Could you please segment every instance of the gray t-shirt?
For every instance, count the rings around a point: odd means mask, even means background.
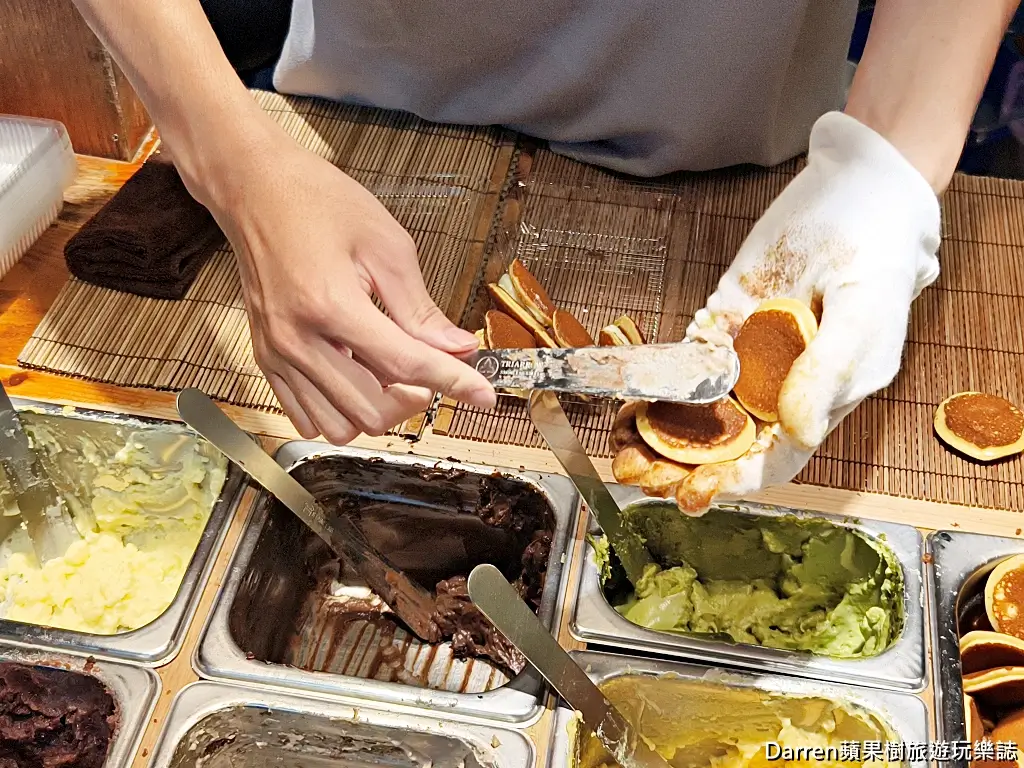
[[[811,124],[822,114],[841,105],[847,52],[857,0],[384,0],[295,0],[291,26],[274,80],[279,91],[407,111],[434,122],[506,126],[551,142],[555,152],[643,177],[679,170],[703,170],[741,163],[773,165],[805,150]]]

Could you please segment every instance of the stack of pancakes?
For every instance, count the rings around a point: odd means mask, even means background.
[[[612,467],[616,481],[640,486],[646,494],[663,498],[673,496],[684,511],[697,511],[704,506],[704,500],[686,497],[680,484],[697,466],[729,462],[769,444],[776,433],[779,396],[784,382],[794,362],[807,347],[817,332],[817,317],[807,305],[792,299],[773,299],[762,303],[742,324],[732,342],[740,362],[740,376],[731,396],[707,405],[689,405],[658,402],[626,404],[617,416],[610,439],[615,456]]]
[[[971,630],[961,637],[960,644],[968,741],[973,744],[983,738],[995,742],[1011,742],[1024,748],[1024,554],[1002,561],[987,577],[984,587],[984,611],[978,611],[978,615],[966,617]],[[994,766],[996,762],[1005,766],[1024,765],[1024,753],[1018,753],[1017,761],[984,761],[984,766]]]
[[[645,344],[645,339],[634,321],[624,315],[600,331],[598,343],[570,312],[555,306],[544,288],[530,271],[517,258],[496,283],[487,284],[487,288],[495,308],[486,313],[483,328],[476,332],[482,349],[568,348]],[[518,392],[519,397],[527,394]]]
[[[581,323],[569,312],[555,306],[544,288],[518,259],[513,261],[497,283],[489,283],[487,288],[495,307],[485,315],[485,327],[478,332],[483,348],[496,349],[527,348],[575,348],[596,346],[595,340]],[[644,344],[646,340],[633,320],[625,315],[600,331],[599,346],[633,345]]]

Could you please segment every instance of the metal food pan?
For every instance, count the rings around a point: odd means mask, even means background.
[[[936,709],[936,728],[939,741],[947,743],[966,740],[966,715],[964,707],[962,675],[959,646],[961,618],[971,606],[973,599],[981,597],[984,580],[997,565],[1008,557],[1024,553],[1024,542],[1020,539],[950,531],[936,531],[929,536],[928,541],[931,557],[928,578],[933,618],[932,622],[933,672]],[[967,761],[951,760],[948,765],[966,768]]]
[[[457,716],[525,724],[540,714],[545,686],[529,666],[510,680],[500,669],[481,659],[454,660],[449,644],[423,645],[392,621],[381,622],[378,614],[361,615],[359,606],[377,599],[367,591],[351,603],[359,580],[330,570],[338,561],[321,541],[288,511],[264,493],[255,502],[194,657],[198,673],[209,678],[289,688],[306,692],[357,697],[397,705],[423,707]],[[553,628],[564,585],[566,551],[581,502],[567,478],[538,473],[509,470],[307,442],[291,442],[281,447],[276,460],[329,504],[347,500],[362,504],[363,527],[372,542],[412,576],[431,588],[436,583],[400,561],[411,549],[451,553],[428,559],[432,568],[465,566],[471,558],[499,563],[508,553],[496,543],[486,556],[480,554],[496,529],[486,528],[470,509],[483,483],[496,481],[529,493],[546,507],[553,521],[552,539],[538,615],[546,627]]]
[[[152,768],[228,768],[232,766],[283,766],[287,768],[360,768],[373,765],[388,765],[397,768],[532,768],[536,763],[533,741],[517,731],[447,721],[437,717],[396,712],[332,702],[326,703],[273,691],[246,688],[238,685],[201,681],[185,687],[175,699],[149,763]]]
[[[679,678],[706,682],[711,689],[745,688],[790,697],[820,697],[836,703],[850,705],[866,711],[882,721],[904,745],[926,745],[929,740],[928,715],[924,703],[913,694],[833,683],[815,682],[782,676],[728,671],[707,666],[664,661],[614,654],[587,652],[571,652],[572,657],[597,685],[616,677],[637,675]],[[576,715],[562,703],[557,707],[548,768],[575,768],[576,756],[570,725]],[[927,760],[913,760],[904,764],[918,768],[928,765]],[[713,694],[709,693],[706,702],[712,701]]]
[[[112,635],[84,633],[0,619],[0,640],[26,646],[60,649],[107,659],[124,660],[151,666],[163,665],[179,652],[219,549],[244,489],[244,473],[229,461],[225,482],[212,508],[208,521],[173,601],[159,617],[144,627]],[[18,398],[13,400],[16,408],[68,420],[75,428],[91,434],[116,428],[127,430],[154,430],[171,434],[195,434],[183,425],[168,421],[79,408],[66,407]]]
[[[34,666],[53,667],[95,677],[105,686],[116,702],[118,715],[118,723],[112,738],[105,763],[105,768],[125,768],[131,765],[143,736],[161,689],[160,679],[154,671],[134,665],[98,660],[79,656],[4,646],[0,650],[0,661],[13,662]]]
[[[889,648],[876,656],[863,659],[836,659],[804,652],[797,652],[652,630],[634,624],[615,611],[604,594],[593,548],[588,541],[573,593],[568,596],[573,602],[569,630],[578,640],[612,648],[623,648],[715,664],[723,664],[851,684],[910,691],[921,691],[926,685],[925,597],[922,580],[924,545],[920,532],[912,526],[857,520],[812,512],[745,503],[718,506],[748,516],[790,516],[801,519],[821,519],[842,527],[853,529],[885,546],[896,556],[901,567],[904,586],[904,623],[901,633]],[[647,497],[639,488],[609,483],[609,489],[621,507],[642,503],[666,503]],[[602,532],[592,516],[589,529],[592,535]]]

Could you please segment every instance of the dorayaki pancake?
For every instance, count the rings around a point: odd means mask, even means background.
[[[515,298],[521,304],[533,315],[536,320],[546,327],[551,325],[553,314],[556,308],[544,288],[517,258],[509,267],[507,273],[515,290]]]
[[[497,285],[511,297],[516,301],[519,302],[519,300],[516,289],[507,271],[505,271],[499,278]]]
[[[965,720],[967,731],[967,740],[972,743],[983,738],[985,731],[984,725],[976,704],[970,696],[964,695]]]
[[[636,442],[623,447],[617,452],[612,464],[612,473],[618,483],[639,486],[646,495],[659,498],[667,498],[673,495],[676,487],[680,481],[690,474],[691,469],[657,455],[648,446],[641,442]]]
[[[765,301],[744,322],[734,340],[734,347],[740,363],[740,374],[733,393],[746,410],[761,421],[773,422],[778,420],[778,399],[783,384],[794,362],[803,352],[817,331],[817,322],[809,307],[797,300],[784,298]]]
[[[505,349],[524,349],[535,348],[536,344],[533,336],[529,331],[510,316],[497,310],[489,310],[485,316],[485,328],[487,347],[492,350]]]
[[[561,347],[556,340],[546,329],[534,330],[534,337],[540,347],[553,349]]]
[[[680,481],[689,475],[693,470],[669,459],[657,458],[637,483],[643,492],[649,496],[659,498],[669,498],[673,496]]]
[[[641,345],[646,344],[646,340],[643,334],[632,318],[627,315],[623,315],[616,320],[614,325],[618,327],[632,345]]]
[[[1001,562],[991,573],[986,581],[984,593],[986,613],[994,630],[1018,638],[1024,639],[1024,555],[1017,555]]]
[[[609,447],[612,452],[616,453],[628,445],[642,441],[636,426],[636,412],[639,404],[635,402],[624,403],[617,413],[613,422],[609,436]]]
[[[645,443],[660,455],[683,464],[696,465],[730,461],[742,455],[751,447],[756,437],[756,430],[753,420],[733,399],[727,397],[708,405],[692,405],[660,402],[648,404],[643,402],[638,406],[636,416],[637,428]]]
[[[970,391],[956,394],[948,398],[938,406],[934,420],[935,431],[940,439],[952,448],[978,461],[990,461],[1024,452],[1024,414],[1013,404],[1001,397],[983,393]]]
[[[1006,765],[1021,765],[1023,756],[1020,751],[1024,746],[1024,709],[1001,717],[988,736],[993,743],[1013,744],[1017,746],[1018,751],[1014,762],[1002,761],[988,761],[979,764],[993,768]],[[970,741],[970,731],[968,737]]]
[[[487,289],[496,308],[515,319],[519,324],[525,327],[535,336],[541,333],[546,333],[544,326],[537,322],[531,314],[521,305],[517,302],[513,294],[498,284],[488,284]]]
[[[568,348],[590,347],[595,345],[594,340],[584,326],[570,313],[561,309],[556,309],[552,316],[552,329],[554,337],[561,347]]]
[[[615,324],[602,328],[599,333],[599,346],[627,346],[630,344],[629,340],[619,327]]]
[[[1010,707],[1024,705],[1024,667],[1001,667],[963,676],[963,691],[968,694],[984,709]]]
[[[971,674],[999,667],[1024,666],[1024,641],[1010,635],[997,632],[981,631],[971,631],[962,636],[960,640],[962,674]]]
[[[637,485],[639,480],[643,477],[649,468],[658,457],[647,445],[640,441],[622,446],[616,450],[616,454],[612,462],[612,473],[617,482],[628,485]]]

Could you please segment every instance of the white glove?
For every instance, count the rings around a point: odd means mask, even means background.
[[[889,384],[898,372],[912,300],[939,275],[940,211],[936,195],[922,175],[884,138],[845,113],[826,113],[812,129],[806,168],[792,181],[753,228],[727,273],[687,331],[690,337],[723,336],[714,329],[735,333],[744,319],[765,299],[789,296],[821,309],[819,330],[810,345],[796,361],[780,392],[779,423],[762,434],[752,451],[734,462],[701,466],[684,480],[677,496],[685,510],[702,513],[714,498],[735,498],[793,479],[832,429],[864,398]]]

